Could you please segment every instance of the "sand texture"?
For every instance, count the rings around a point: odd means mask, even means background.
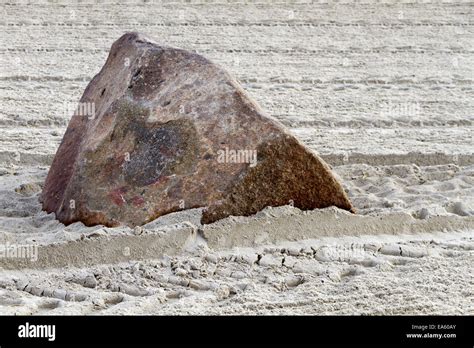
[[[474,314],[474,181],[473,4],[463,1],[440,2],[344,1],[331,4],[321,0],[283,3],[235,4],[211,1],[197,2],[130,1],[98,4],[89,0],[76,4],[63,0],[54,4],[44,0],[29,5],[29,1],[1,2],[0,28],[0,246],[32,251],[28,257],[0,257],[0,314],[460,314]],[[354,215],[335,207],[305,212],[289,205],[266,209],[251,217],[230,217],[206,226],[200,224],[201,208],[166,215],[142,227],[85,227],[81,222],[65,226],[42,210],[38,199],[53,158],[83,90],[105,62],[111,44],[126,31],[143,31],[161,44],[198,52],[231,72],[266,112],[281,121],[297,138],[327,161],[340,179],[358,214]]]

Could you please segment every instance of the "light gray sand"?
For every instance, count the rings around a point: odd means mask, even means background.
[[[127,5],[86,1],[79,5],[63,0],[55,4],[45,1],[2,2],[0,48],[0,237],[4,246],[33,251],[39,259],[0,257],[0,314],[280,314],[474,314],[474,281],[472,273],[474,236],[473,75],[473,6],[468,2],[413,2],[370,1],[330,4],[326,2],[248,5],[201,2],[195,4],[127,1]],[[78,223],[66,227],[39,210],[38,193],[71,114],[89,80],[103,66],[110,44],[127,30],[143,31],[162,44],[196,50],[232,71],[261,106],[291,129],[303,142],[321,154],[340,177],[359,213],[356,217],[334,209],[304,213],[290,206],[266,210],[250,218],[230,218],[207,227],[199,226],[199,210],[168,215],[140,229],[88,227]]]

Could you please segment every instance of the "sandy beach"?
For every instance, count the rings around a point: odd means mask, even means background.
[[[0,314],[81,315],[111,314],[230,315],[246,314],[391,315],[474,315],[474,179],[473,6],[465,1],[440,2],[346,1],[331,3],[320,1],[245,4],[216,2],[127,1],[126,6],[113,2],[102,4],[87,0],[77,5],[67,1],[50,2],[42,0],[32,4],[28,1],[2,2],[0,52]],[[39,198],[48,170],[75,107],[89,81],[102,68],[112,43],[127,31],[141,31],[162,44],[198,52],[231,72],[266,112],[279,120],[298,138],[330,164],[358,212],[354,215],[334,207],[306,212],[292,206],[270,207],[250,217],[230,217],[208,225],[200,225],[201,208],[172,213],[140,227],[85,227],[81,222],[66,226],[41,210]]]

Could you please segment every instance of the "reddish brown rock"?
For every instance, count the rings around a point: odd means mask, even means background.
[[[178,49],[160,46],[140,34],[127,33],[114,43],[105,65],[86,88],[78,109],[71,119],[48,175],[42,195],[43,209],[49,212],[55,212],[58,219],[66,224],[81,221],[87,225],[103,224],[109,226],[124,224],[131,226],[141,225],[169,212],[198,207],[207,207],[202,218],[202,223],[209,223],[230,215],[250,215],[268,206],[277,206],[291,203],[302,209],[324,208],[332,205],[352,211],[352,206],[340,184],[332,174],[328,165],[291,135],[274,119],[266,115],[229,74],[200,55]]]

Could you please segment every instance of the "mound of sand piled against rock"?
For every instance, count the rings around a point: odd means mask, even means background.
[[[78,266],[88,266],[101,263],[109,263],[158,258],[167,255],[177,255],[203,245],[216,251],[244,247],[252,248],[290,241],[301,241],[315,238],[369,235],[389,235],[463,231],[474,229],[474,217],[446,216],[431,217],[426,219],[417,219],[407,213],[396,213],[379,216],[357,216],[334,207],[311,211],[303,211],[290,205],[274,208],[269,207],[251,217],[230,217],[208,225],[200,224],[202,209],[195,209],[169,214],[141,227],[130,228],[124,227],[107,228],[100,226],[86,228],[82,223],[73,224],[69,232],[27,234],[5,234],[4,237],[10,240],[10,246],[19,250],[34,247],[35,254],[30,257],[12,257],[0,258],[0,267],[11,269]]]

